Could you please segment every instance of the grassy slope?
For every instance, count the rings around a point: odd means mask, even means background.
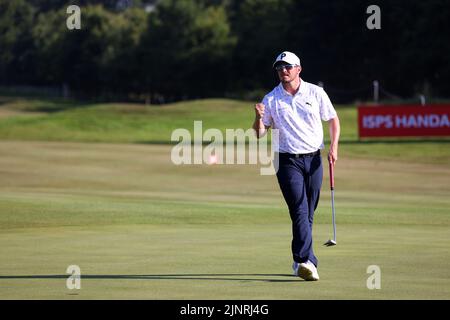
[[[185,102],[161,106],[147,106],[139,104],[78,104],[74,102],[65,102],[50,100],[31,100],[11,98],[0,98],[0,139],[19,140],[68,141],[134,143],[170,143],[172,131],[178,128],[185,128],[193,132],[193,124],[195,120],[203,120],[203,130],[210,128],[218,128],[223,132],[227,129],[250,128],[253,118],[253,107],[251,103],[222,99],[214,99]],[[357,140],[356,108],[349,106],[337,106],[342,128],[341,142],[341,155],[366,158],[391,159],[429,163],[450,164],[450,139],[431,140],[415,139],[392,140],[377,142],[376,140],[361,142]],[[325,124],[324,131],[328,130]]]
[[[250,165],[232,166],[175,166],[169,161],[170,146],[32,142],[0,141],[0,257],[0,298],[102,299],[133,298],[164,299],[418,299],[448,299],[450,281],[448,243],[450,239],[450,168],[445,165],[435,165],[342,157],[336,172],[336,201],[338,229],[338,247],[324,248],[320,244],[331,236],[330,197],[325,176],[322,199],[317,212],[314,232],[316,253],[319,257],[321,281],[317,283],[306,283],[290,276],[290,227],[286,209],[273,176],[259,176],[259,167]],[[71,264],[80,265],[82,273],[82,289],[75,295],[65,287],[66,267]],[[368,265],[379,265],[382,272],[382,290],[368,290],[366,286]]]

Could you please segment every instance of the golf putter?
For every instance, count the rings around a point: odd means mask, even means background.
[[[333,234],[333,239],[329,239],[328,241],[323,244],[326,246],[333,246],[337,245],[336,238],[336,228],[335,217],[334,196],[334,166],[331,161],[329,161],[329,165],[330,183],[331,194],[332,210],[332,214]]]

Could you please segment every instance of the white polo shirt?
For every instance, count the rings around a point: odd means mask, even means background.
[[[294,96],[285,91],[281,83],[263,98],[262,102],[265,107],[265,112],[262,120],[263,124],[279,130],[279,145],[273,145],[275,152],[283,152],[297,154],[310,153],[323,148],[323,129],[321,120],[328,121],[336,117],[337,114],[328,96],[322,88],[302,80],[299,89]]]

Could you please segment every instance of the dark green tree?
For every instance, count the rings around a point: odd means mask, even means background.
[[[31,32],[35,17],[35,9],[24,0],[11,1],[7,0],[0,0],[0,83],[7,84],[32,83],[35,81],[34,66],[34,50],[32,34]]]
[[[65,9],[40,14],[34,30],[35,43],[39,54],[39,76],[53,84],[68,84],[71,88],[89,95],[93,95],[110,90],[112,70],[118,70],[113,67],[113,62],[118,62],[117,58],[127,22],[123,15],[114,14],[106,10],[100,5],[84,7],[82,13],[82,22],[80,30],[69,30],[65,23],[68,16]]]
[[[167,99],[202,97],[214,95],[222,95],[226,91],[227,71],[231,62],[231,54],[236,40],[231,35],[226,13],[222,6],[212,6],[206,7],[197,2],[184,0],[178,1],[168,0],[160,3],[154,13],[150,16],[147,30],[141,43],[140,54],[143,64],[144,80],[147,93],[163,95]]]
[[[39,12],[46,12],[52,10],[58,10],[66,7],[70,5],[77,5],[82,8],[91,5],[101,5],[105,8],[111,10],[122,10],[126,9],[130,7],[139,7],[143,5],[143,0],[27,0],[27,2],[34,6]],[[145,2],[153,2],[149,0]]]
[[[277,54],[284,50],[292,50],[295,40],[289,39],[288,32],[292,21],[288,20],[292,6],[293,1],[289,0],[244,0],[238,7],[234,19],[233,32],[237,35],[238,41],[233,58],[233,72],[234,86],[235,90],[249,90],[258,89],[264,87],[268,88],[274,84],[274,74],[271,66]],[[233,9],[236,10],[236,4]]]

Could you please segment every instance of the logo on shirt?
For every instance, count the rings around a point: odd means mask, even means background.
[[[305,102],[306,105],[312,106],[313,105],[309,102]]]

